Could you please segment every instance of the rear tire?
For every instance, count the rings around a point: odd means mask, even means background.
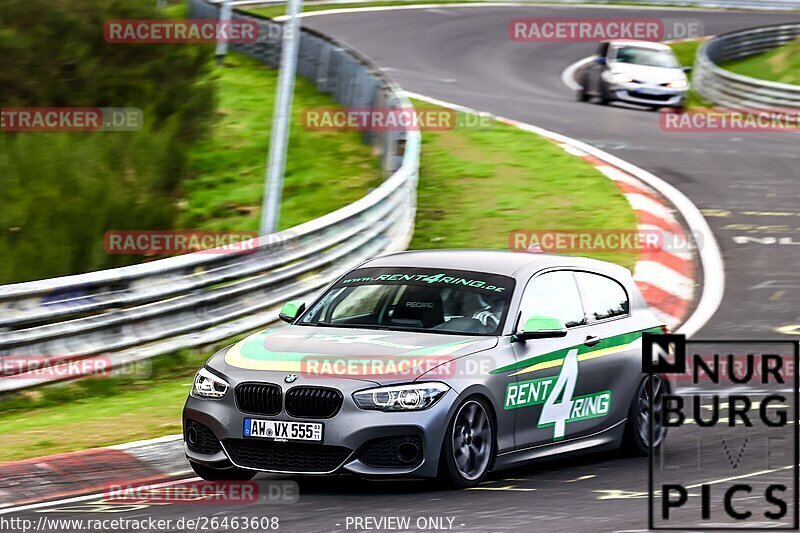
[[[586,102],[589,100],[589,96],[587,92],[586,91],[585,87],[582,87],[576,91],[577,99],[580,102]]]
[[[495,426],[488,403],[481,397],[473,396],[464,400],[456,410],[447,428],[441,450],[439,476],[444,485],[451,488],[468,488],[478,485],[488,474],[495,458],[496,448],[494,435]]]
[[[625,454],[636,456],[649,456],[649,405],[653,402],[653,434],[656,449],[663,444],[667,434],[667,430],[661,418],[661,410],[663,406],[663,397],[668,391],[668,383],[662,376],[656,374],[652,376],[654,380],[655,403],[651,398],[649,375],[640,382],[629,409],[628,418],[622,444],[622,449]]]
[[[193,461],[189,461],[194,472],[203,479],[209,481],[244,481],[252,479],[257,473],[256,471],[243,469],[235,467],[224,469],[217,469]]]

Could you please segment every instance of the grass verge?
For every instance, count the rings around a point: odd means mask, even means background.
[[[210,137],[196,145],[190,154],[190,177],[184,183],[185,200],[181,205],[180,228],[228,231],[254,231],[258,229],[277,78],[277,71],[251,58],[234,54],[228,56],[224,67],[216,71],[218,93],[217,118]],[[301,112],[310,108],[330,108],[337,106],[330,96],[318,93],[312,82],[298,77],[296,84],[281,210],[280,229],[288,228],[328,213],[355,201],[382,181],[380,165],[369,146],[362,144],[360,134],[354,131],[321,131],[302,129]]]
[[[486,2],[483,0],[414,0],[410,1],[388,1],[364,2],[341,4],[305,4],[303,7],[303,13],[341,9],[348,9],[374,7],[383,7],[413,5],[438,4],[454,4],[469,3],[480,4]],[[263,7],[253,8],[243,8],[243,10],[256,14],[272,18],[282,16],[286,14],[286,7],[282,5]]]
[[[509,237],[512,231],[557,230],[633,230],[637,226],[634,213],[614,183],[588,163],[567,153],[552,142],[509,125],[493,122],[489,128],[462,128],[446,131],[424,132],[418,199],[417,223],[411,248],[509,248]],[[596,258],[615,262],[631,269],[635,262],[635,255],[624,252],[585,254]],[[428,104],[415,102],[417,108],[428,108]],[[460,114],[457,123],[465,123],[464,114]]]
[[[791,43],[767,52],[739,60],[722,63],[721,67],[741,75],[764,80],[795,85],[800,85],[800,39],[796,39]]]
[[[418,195],[417,225],[412,248],[508,248],[509,233],[515,230],[633,230],[637,226],[634,213],[614,184],[591,165],[567,153],[551,142],[513,127],[492,122],[489,127],[433,132],[423,132],[422,164]],[[180,414],[194,372],[210,353],[185,352],[155,359],[152,374],[148,380],[96,379],[44,390],[0,403],[0,437],[5,445],[0,450],[0,462],[155,437],[180,432]],[[594,254],[598,258],[615,261],[631,268],[635,260],[634,254]],[[466,122],[462,113],[458,123]],[[433,107],[418,103],[418,107]]]
[[[184,350],[156,358],[136,367],[136,372],[127,377],[100,377],[28,391],[4,399],[0,405],[0,440],[5,444],[0,451],[0,461],[8,461],[107,445],[181,432],[180,413],[195,372],[210,354]]]
[[[303,12],[311,12],[338,9],[416,5],[437,4],[486,4],[487,0],[392,0],[390,1],[358,2],[342,4],[322,4],[306,3],[303,7]],[[242,10],[272,18],[286,14],[286,6],[268,6],[270,7],[240,8]],[[614,6],[640,6],[663,7],[663,5],[652,3],[646,1],[638,2],[632,0],[628,2],[614,2]],[[525,1],[522,5],[548,4],[547,0],[536,1]],[[585,4],[592,4],[592,0],[587,0]],[[686,10],[696,6],[687,5]],[[718,9],[724,12],[724,7]]]

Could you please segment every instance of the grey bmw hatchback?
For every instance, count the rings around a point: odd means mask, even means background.
[[[259,472],[318,475],[347,472],[363,476],[440,477],[458,488],[479,484],[489,472],[556,455],[623,447],[638,455],[649,450],[649,407],[657,413],[667,384],[658,376],[649,378],[642,373],[642,334],[664,332],[664,326],[648,309],[628,270],[610,263],[558,255],[506,251],[446,250],[406,252],[372,259],[338,279],[312,303],[286,302],[279,317],[288,324],[261,331],[214,354],[197,374],[183,412],[185,452],[195,472],[204,479],[249,479]],[[667,429],[653,419],[653,446],[662,443]]]

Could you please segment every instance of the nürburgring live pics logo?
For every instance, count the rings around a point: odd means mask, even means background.
[[[651,444],[660,424],[668,429],[669,435],[660,447],[650,446],[648,505],[649,528],[656,530],[705,531],[720,530],[797,530],[800,525],[800,449],[798,441],[798,361],[800,357],[800,341],[687,341],[684,335],[645,334],[643,338],[643,371],[649,377],[650,394],[648,428]],[[683,388],[672,384],[657,394],[654,376],[668,377]],[[778,351],[788,346],[792,348],[783,354]]]

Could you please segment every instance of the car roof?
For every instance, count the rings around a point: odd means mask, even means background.
[[[638,40],[619,40],[617,41],[609,41],[609,44],[613,46],[634,46],[643,48],[647,48],[657,50],[672,50],[669,46],[659,42],[646,41]]]
[[[358,268],[387,267],[436,268],[474,271],[504,275],[514,277],[524,277],[542,269],[553,267],[572,267],[593,270],[599,270],[620,276],[629,276],[630,272],[625,268],[612,263],[586,258],[554,254],[504,250],[448,249],[426,250],[402,252],[383,256],[365,262]]]

